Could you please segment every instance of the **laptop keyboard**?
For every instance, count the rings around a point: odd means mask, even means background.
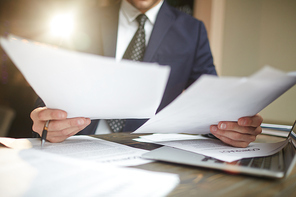
[[[245,167],[257,168],[262,169],[269,169],[271,168],[271,164],[275,162],[275,161],[280,162],[280,158],[282,157],[283,151],[281,151],[273,155],[265,157],[250,158],[246,158],[232,162],[226,162],[209,157],[205,157],[202,161],[206,162],[211,160],[212,162],[214,159],[214,163],[218,163],[223,164],[223,163],[229,165],[235,165]]]
[[[239,165],[244,166],[249,166],[253,168],[257,168],[270,169],[271,163],[271,157],[262,157],[258,158],[242,159],[239,164]]]

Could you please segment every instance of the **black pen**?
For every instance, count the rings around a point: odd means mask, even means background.
[[[41,148],[43,148],[43,146],[46,140],[48,128],[49,123],[49,119],[45,124],[42,132],[41,143]]]

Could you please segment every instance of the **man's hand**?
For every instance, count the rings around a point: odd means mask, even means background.
[[[212,125],[210,128],[211,133],[225,143],[236,147],[247,147],[251,142],[255,141],[257,135],[261,133],[262,131],[261,127],[260,126],[263,120],[263,118],[258,114],[254,115],[256,116],[248,117],[244,117],[240,118],[237,122],[222,121],[217,125]]]
[[[51,142],[61,142],[65,140],[67,138],[73,135],[74,135],[83,129],[90,124],[91,120],[88,118],[67,118],[67,114],[65,111],[54,109],[49,109],[45,107],[40,107],[32,111],[30,116],[33,122],[32,130],[36,132],[41,136],[44,125],[48,119],[50,122],[48,128],[47,138],[46,139]]]

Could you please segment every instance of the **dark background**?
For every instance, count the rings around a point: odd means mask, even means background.
[[[0,0],[0,36],[6,36],[12,34],[29,39],[36,40],[40,39],[48,30],[48,25],[47,21],[51,17],[55,10],[60,10],[69,8],[70,6],[83,7],[104,6],[117,0]],[[31,137],[32,133],[32,122],[30,118],[30,112],[34,109],[34,105],[37,95],[27,82],[0,46],[0,106],[8,107],[14,110],[15,116],[9,130],[7,137]],[[167,2],[173,6],[187,13],[192,15],[193,5],[193,0],[168,0]],[[45,42],[50,41],[44,40]]]

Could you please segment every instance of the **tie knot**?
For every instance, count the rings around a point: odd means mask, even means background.
[[[142,14],[138,15],[136,19],[138,22],[140,27],[143,27],[147,19],[148,19],[146,15],[145,14]]]

